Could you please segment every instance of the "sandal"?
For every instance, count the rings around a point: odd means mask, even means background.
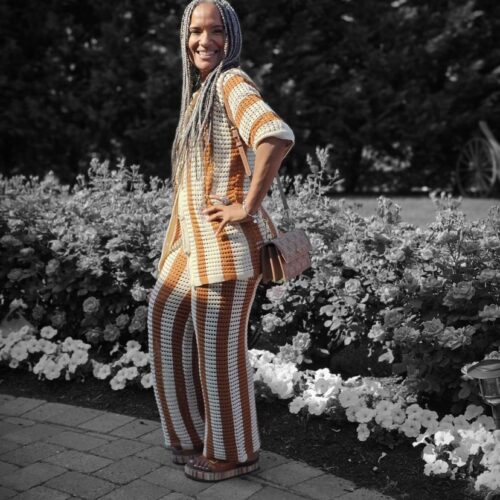
[[[190,478],[199,481],[219,481],[247,474],[259,469],[259,456],[257,452],[256,458],[240,463],[235,463],[214,459],[208,459],[203,455],[189,459],[184,468],[185,475]],[[206,463],[200,463],[200,458]]]
[[[183,449],[172,448],[172,452],[173,456],[172,460],[174,464],[181,465],[185,465],[190,459],[194,458],[199,455],[203,453],[203,448],[189,449],[181,450]]]

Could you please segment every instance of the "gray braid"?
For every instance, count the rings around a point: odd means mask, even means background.
[[[180,116],[172,149],[172,176],[175,182],[179,182],[182,170],[188,160],[190,151],[195,151],[202,156],[203,140],[205,132],[210,138],[213,113],[213,105],[217,82],[221,72],[230,68],[239,66],[242,41],[241,29],[238,17],[232,6],[225,0],[192,0],[187,6],[184,11],[181,24],[180,35],[182,63],[182,92]],[[201,86],[199,95],[190,115],[186,121],[186,115],[195,87],[195,77],[197,70],[189,58],[188,49],[189,27],[193,10],[201,3],[212,3],[216,5],[222,18],[225,34],[224,56],[219,65],[212,70]]]

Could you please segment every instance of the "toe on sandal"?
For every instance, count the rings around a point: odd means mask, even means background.
[[[195,458],[188,461],[184,467],[185,475],[190,478],[199,481],[219,481],[247,474],[259,469],[259,456],[249,461],[237,464],[204,458],[209,463],[206,465],[202,465],[197,463]]]
[[[179,465],[185,465],[191,459],[201,454],[203,450],[202,448],[198,449],[184,449],[186,450],[172,448],[172,453],[173,457],[172,458],[173,463]]]

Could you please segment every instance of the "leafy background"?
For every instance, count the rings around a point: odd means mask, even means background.
[[[494,0],[446,1],[442,0],[350,1],[309,0],[233,1],[243,26],[244,39],[243,66],[257,80],[267,101],[289,122],[297,135],[297,147],[287,161],[289,173],[304,173],[305,157],[317,146],[333,145],[330,168],[342,170],[346,192],[361,192],[376,189],[404,192],[415,186],[450,187],[453,166],[459,146],[476,131],[479,118],[487,120],[494,132],[500,130],[500,4]],[[92,156],[113,159],[124,155],[129,163],[139,163],[145,175],[168,177],[170,148],[178,116],[180,77],[178,28],[185,1],[123,0],[104,2],[93,0],[5,0],[0,4],[1,48],[0,96],[3,111],[0,121],[1,168],[7,175],[22,174],[43,175],[51,169],[62,182],[74,183],[77,173],[85,173]]]

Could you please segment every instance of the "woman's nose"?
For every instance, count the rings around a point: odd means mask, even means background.
[[[207,31],[203,31],[200,36],[199,43],[202,45],[207,45],[209,42],[209,34]]]

